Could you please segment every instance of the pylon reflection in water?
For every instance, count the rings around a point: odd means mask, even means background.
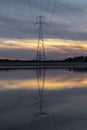
[[[45,69],[39,68],[37,68],[36,71],[37,78],[38,90],[38,94],[37,101],[35,103],[35,111],[34,115],[37,116],[47,115],[46,108],[46,103],[45,99],[44,90],[45,79],[46,69],[44,68]]]

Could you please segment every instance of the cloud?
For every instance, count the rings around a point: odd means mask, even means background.
[[[0,45],[1,49],[0,53],[0,57],[13,58],[17,57],[18,58],[29,58],[35,57],[36,53],[36,47],[37,47],[35,42],[30,44],[30,41],[26,42],[25,41],[26,40],[36,40],[38,36],[38,32],[34,26],[34,23],[36,19],[36,16],[40,15],[40,14],[45,16],[48,23],[46,30],[47,33],[43,35],[47,40],[52,39],[55,41],[58,39],[65,40],[65,42],[70,40],[75,42],[79,48],[77,52],[76,47],[67,47],[67,48],[61,45],[61,49],[58,45],[58,48],[55,44],[54,47],[51,46],[52,42],[55,43],[52,41],[50,41],[50,48],[48,52],[47,47],[48,47],[46,44],[46,51],[47,59],[58,59],[56,58],[61,59],[70,56],[86,55],[86,48],[81,48],[82,46],[79,47],[78,42],[78,41],[82,41],[81,45],[82,43],[86,44],[87,38],[87,30],[86,23],[87,19],[86,15],[87,9],[87,2],[84,0],[83,2],[80,0],[81,1],[76,1],[64,0],[62,1],[58,0],[52,19],[51,20],[51,16],[53,8],[54,1],[44,0],[45,1],[37,0],[38,1],[32,0],[31,1],[27,0],[1,0],[0,3],[0,39],[5,39],[4,40],[0,40]],[[56,52],[54,51],[55,49],[56,47]],[[23,39],[24,41],[23,42],[21,42]],[[19,42],[18,39],[20,40]],[[29,47],[28,43],[29,42]],[[57,45],[59,44],[58,42]],[[25,46],[26,43],[26,48]]]
[[[32,30],[32,28],[31,24],[29,29],[29,22],[27,21],[22,21],[10,18],[4,16],[0,16],[0,18],[1,22],[0,20],[1,23],[0,36],[4,38],[13,38],[17,39],[17,38],[21,39],[25,38],[23,39],[29,38],[29,33],[30,35],[30,40],[33,36],[33,31],[35,30]]]
[[[67,57],[79,56],[84,55],[84,57],[87,53],[87,46],[86,41],[81,41],[69,40],[53,39],[45,39],[44,43],[45,45],[46,58],[49,59],[63,59]],[[20,59],[35,59],[36,57],[37,44],[37,40],[36,39],[32,40],[31,38],[31,40],[27,39],[28,40],[22,39],[2,39],[4,38],[0,39],[0,57],[3,58]]]
[[[29,0],[24,0],[26,1],[21,0],[11,1],[12,0],[7,1],[5,0],[3,1],[1,0],[0,11],[0,37],[7,38],[17,38],[21,39],[32,38],[36,38],[36,36],[32,21],[32,14],[34,17],[34,22],[36,16],[41,14],[41,13],[47,17],[47,22],[50,19],[54,2],[44,1],[42,1],[38,0],[37,2],[33,1],[30,2]],[[47,35],[49,36],[47,37],[56,38],[66,39],[83,40],[87,40],[87,29],[85,24],[86,18],[87,20],[86,14],[87,10],[86,9],[82,4],[82,7],[79,3],[81,2],[69,2],[69,0],[65,0],[67,1],[58,1],[58,3],[56,6],[55,12],[51,23],[50,29]],[[86,6],[87,1],[84,1],[84,5]],[[49,2],[49,6],[47,8],[47,6]]]

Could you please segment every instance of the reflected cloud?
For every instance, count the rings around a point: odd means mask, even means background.
[[[75,75],[75,72],[72,72],[72,73],[67,70],[61,70],[57,69],[59,70],[54,69],[52,72],[52,70],[48,70],[47,73],[45,80],[45,89],[48,90],[58,90],[70,88],[74,88],[87,87],[87,73],[79,73],[81,74],[77,73]],[[31,70],[32,77],[31,75],[31,77],[28,75],[26,75],[26,77],[27,78],[23,78],[24,76],[21,77],[21,76],[16,78],[15,80],[15,77],[17,72],[17,75],[21,74],[22,75],[24,74],[24,71],[21,71],[21,73],[17,71],[14,73],[14,76],[10,76],[13,74],[10,72],[5,72],[7,73],[6,75],[10,74],[8,78],[3,77],[5,78],[3,80],[1,77],[0,84],[0,88],[1,92],[3,90],[21,89],[37,90],[35,89],[37,89],[37,84],[36,86],[37,82],[36,77],[33,75],[35,70]],[[28,74],[29,73],[25,73],[27,74]],[[53,73],[54,72],[56,73]],[[13,79],[10,79],[11,78]]]
[[[82,73],[70,72],[66,70],[60,70],[55,69],[53,70],[47,70],[46,73],[47,73],[45,83],[45,88],[46,100],[49,102],[47,108],[48,112],[49,112],[47,116],[40,116],[39,118],[33,117],[32,116],[32,112],[35,107],[33,104],[36,100],[37,89],[39,84],[40,85],[39,87],[43,88],[44,82],[43,83],[44,75],[42,76],[41,77],[41,72],[39,73],[40,75],[37,76],[40,76],[36,78],[36,70],[34,70],[26,71],[26,72],[26,76],[24,71],[16,71],[15,74],[12,70],[12,74],[10,71],[6,72],[0,73],[0,76],[5,74],[5,77],[1,79],[0,77],[0,87],[2,87],[2,89],[0,89],[0,129],[6,130],[12,128],[10,129],[23,130],[30,130],[28,129],[35,130],[33,129],[39,130],[37,129],[48,130],[49,127],[51,129],[49,130],[59,129],[64,130],[69,130],[73,127],[75,129],[79,130],[79,126],[82,129],[87,127],[87,73]],[[39,89],[41,90],[40,96],[43,95],[42,90],[43,89]],[[43,112],[41,107],[39,112]],[[42,100],[42,98],[41,97],[38,101]],[[38,82],[38,86],[37,84],[37,80],[41,82]],[[28,72],[29,75],[27,75]]]

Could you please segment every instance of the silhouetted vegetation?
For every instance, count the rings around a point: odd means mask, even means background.
[[[80,57],[75,57],[71,58],[71,57],[64,60],[48,60],[44,61],[30,60],[17,60],[19,59],[15,60],[5,59],[0,59],[0,66],[79,66],[77,65],[82,66],[80,65],[84,66],[85,65],[86,66],[85,62],[86,64],[87,61],[87,56],[78,56]],[[83,62],[82,64],[78,64],[82,62]],[[76,62],[78,63],[75,63]]]
[[[80,57],[76,57],[72,58],[70,57],[64,60],[66,62],[87,62],[87,56],[78,56]]]
[[[87,62],[87,56],[78,56],[80,57],[76,57],[70,58],[72,57],[67,58],[64,60],[46,60],[45,62],[83,62]],[[30,60],[16,60],[4,59],[0,59],[0,62],[43,62],[45,61]]]

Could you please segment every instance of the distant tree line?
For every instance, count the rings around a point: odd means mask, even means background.
[[[76,57],[70,58],[72,57],[70,57],[63,60],[46,60],[45,62],[83,62],[87,62],[87,56],[80,56]],[[0,62],[6,62],[4,63],[11,62],[43,62],[45,61],[30,60],[18,60],[4,59],[0,59]]]
[[[72,58],[70,57],[62,61],[69,62],[87,62],[87,56],[80,56],[78,57],[74,57]]]

